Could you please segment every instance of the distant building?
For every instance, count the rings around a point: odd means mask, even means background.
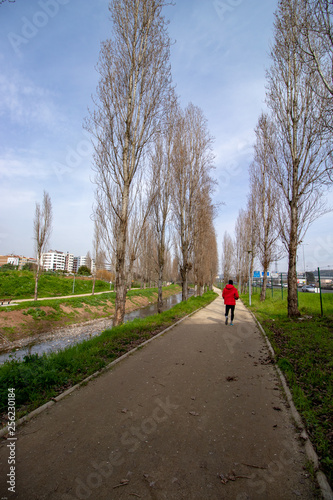
[[[27,264],[32,264],[36,265],[37,263],[36,258],[35,258],[20,256],[20,258],[18,268],[20,270]]]
[[[18,266],[20,257],[16,255],[8,255],[4,256],[0,256],[0,266],[2,266],[6,264],[11,264],[14,266]]]
[[[86,256],[77,256],[79,257],[74,257],[73,264],[73,272],[76,273],[77,273],[79,268],[86,265]]]
[[[65,270],[71,273],[73,272],[74,262],[74,255],[67,252],[65,259]]]
[[[61,270],[65,271],[66,255],[64,252],[50,250],[46,253],[43,253],[42,256],[41,260],[41,264],[44,270],[49,270],[54,271]]]

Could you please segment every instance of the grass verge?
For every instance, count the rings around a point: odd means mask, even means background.
[[[117,358],[174,323],[183,317],[213,301],[218,294],[212,292],[208,292],[200,297],[192,297],[186,302],[182,302],[165,312],[142,319],[138,319],[106,331],[99,336],[71,347],[59,352],[41,356],[36,355],[26,356],[23,361],[9,361],[0,367],[0,401],[1,423],[2,427],[7,424],[8,388],[14,388],[16,400],[16,416],[19,418],[45,403],[65,390],[83,380],[88,376],[101,369]]]
[[[14,306],[0,308],[0,332],[7,340],[11,341],[52,330],[56,327],[110,316],[113,315],[116,296],[115,292],[108,292],[99,295],[80,297],[73,297],[61,299],[52,299],[24,302]],[[157,302],[158,288],[151,288],[149,289],[138,289],[132,290],[127,293],[127,304],[131,309],[148,305],[152,302]],[[175,284],[167,287],[163,287],[163,296],[166,298],[181,291],[180,285]],[[21,319],[18,319],[17,311],[21,312]],[[14,326],[14,331],[5,328]],[[146,300],[140,302],[143,297]]]
[[[291,391],[295,405],[301,415],[311,440],[316,449],[322,468],[326,475],[331,486],[333,486],[333,321],[333,294],[323,294],[325,317],[320,317],[319,296],[312,294],[299,294],[299,309],[302,315],[301,319],[291,319],[287,317],[287,302],[286,295],[281,301],[281,292],[276,291],[273,296],[269,293],[265,302],[260,302],[259,294],[253,294],[251,308],[249,306],[248,295],[243,295],[241,300],[252,310],[262,325],[275,351],[278,365],[284,373]]]

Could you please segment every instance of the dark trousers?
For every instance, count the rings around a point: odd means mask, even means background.
[[[225,316],[227,317],[229,313],[229,310],[231,310],[231,321],[233,321],[234,317],[235,305],[226,305],[225,310]]]

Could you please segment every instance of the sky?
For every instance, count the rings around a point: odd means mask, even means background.
[[[50,194],[53,208],[53,229],[48,248],[84,256],[92,248],[93,226],[91,218],[94,195],[92,163],[92,148],[89,135],[83,128],[83,121],[93,107],[92,99],[98,83],[97,64],[101,42],[110,37],[111,29],[107,0],[6,0],[0,8],[0,254],[34,256],[33,221],[36,202],[41,203],[44,189]],[[234,227],[240,208],[246,208],[248,192],[248,168],[253,158],[254,130],[261,112],[265,110],[265,72],[270,67],[269,52],[273,39],[273,19],[278,0],[175,0],[175,5],[166,8],[165,14],[169,22],[168,30],[172,40],[171,59],[173,80],[183,108],[190,102],[202,109],[208,121],[208,128],[214,139],[215,170],[213,174],[217,181],[214,202],[223,204],[215,221],[219,250],[225,230],[234,237]],[[317,267],[333,267],[333,212],[317,220],[309,230],[299,253],[299,267],[311,270]],[[279,272],[287,269],[287,260],[277,263]],[[333,206],[332,192],[327,201]]]

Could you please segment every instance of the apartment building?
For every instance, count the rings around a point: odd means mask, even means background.
[[[45,271],[46,270],[56,271],[59,270],[65,270],[66,254],[63,252],[50,250],[46,253],[42,254],[41,264]]]
[[[19,262],[19,256],[13,255],[7,255],[5,256],[1,255],[0,258],[0,266],[7,264],[11,264],[15,266],[18,266]]]
[[[36,259],[29,257],[14,255],[9,255],[3,256],[5,255],[0,255],[0,267],[6,264],[11,264],[14,266],[18,266],[18,269],[21,270],[25,264],[29,263],[36,264]]]
[[[65,269],[66,271],[71,273],[73,272],[74,262],[74,255],[68,252],[67,253],[65,259]]]
[[[79,257],[74,257],[73,264],[73,272],[76,273],[81,266],[85,266],[87,261],[86,256],[77,256]]]

